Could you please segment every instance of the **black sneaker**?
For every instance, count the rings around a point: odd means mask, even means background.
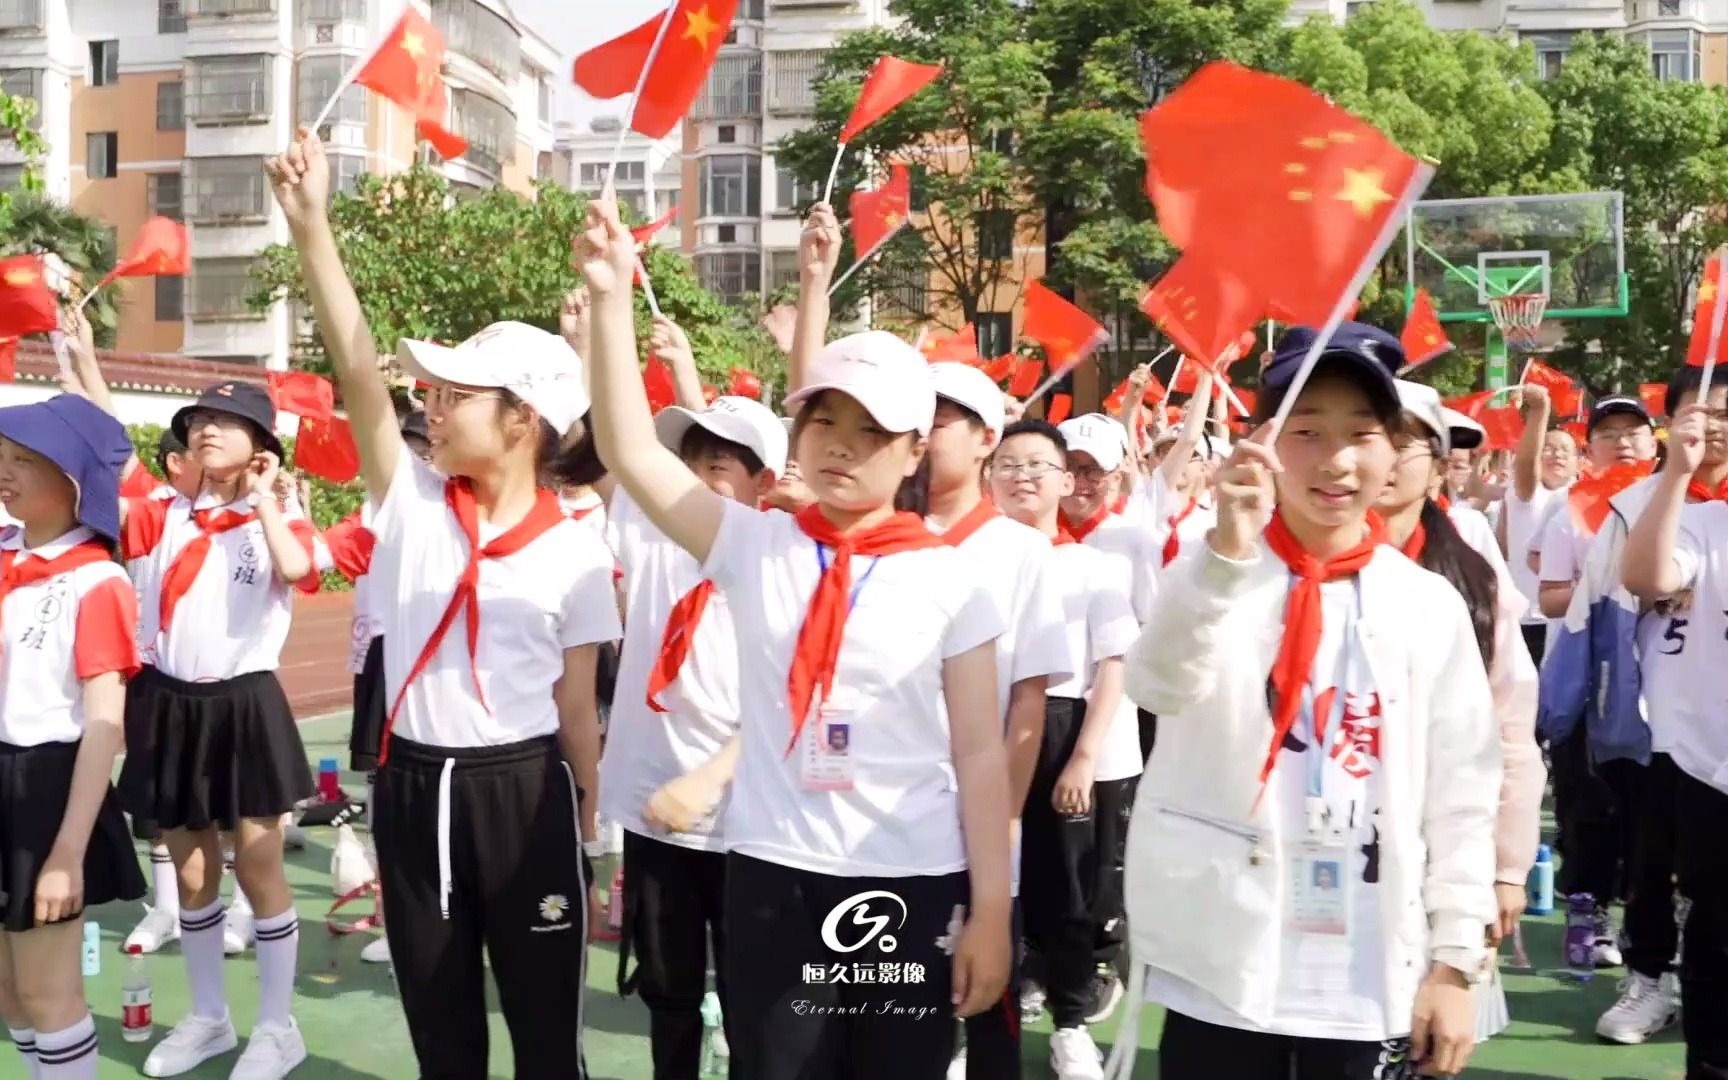
[[[1086,1018],[1087,1024],[1100,1024],[1110,1016],[1122,999],[1124,988],[1114,968],[1109,965],[1100,965],[1093,974],[1089,991]]]

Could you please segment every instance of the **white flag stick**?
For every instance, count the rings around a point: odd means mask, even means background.
[[[354,82],[360,73],[375,57],[389,39],[390,34],[386,34],[383,38],[379,39],[367,53],[345,73],[335,90],[326,101],[308,128],[315,133],[322,128],[342,95]],[[392,23],[391,33],[396,26]]]
[[[836,152],[831,165],[824,190],[823,203],[831,203],[838,172],[847,144],[843,141],[838,143]]]
[[[1060,368],[1052,370],[1051,374],[1029,395],[1025,398],[1022,404],[1028,406],[1039,399],[1064,377],[1075,369],[1101,345],[1107,340],[1108,334],[1101,330],[1088,344],[1080,350],[1072,360]]]
[[[1276,325],[1273,320],[1268,319],[1266,326],[1266,347],[1270,352],[1274,347],[1274,337]]]
[[[873,259],[900,230],[908,223],[903,219],[898,225],[886,235],[873,247],[858,259],[831,284],[828,293],[830,297],[857,271]]]
[[[50,333],[50,343],[58,364],[60,376],[63,383],[76,383],[70,353],[67,336],[64,332],[57,330]]]
[[[650,279],[639,253],[636,258],[636,271],[640,275],[644,293],[652,315],[656,318],[663,317],[656,298]]]
[[[1707,403],[1717,354],[1724,326],[1725,311],[1728,311],[1728,243],[1717,250],[1718,277],[1712,312],[1712,319],[1708,340],[1708,348],[1700,379],[1700,388],[1697,399],[1700,404]]]
[[[1187,358],[1185,354],[1179,354],[1178,361],[1173,370],[1169,385],[1166,389],[1166,400],[1170,393],[1174,392]],[[1171,344],[1158,356],[1161,357],[1169,352],[1175,346]]]
[[[83,310],[91,301],[106,282],[102,282],[87,292],[84,295],[76,306],[75,310],[81,313]]]
[[[1434,173],[1434,167],[1419,161],[1410,180],[1387,218],[1380,235],[1369,250],[1336,302],[1330,315],[1313,340],[1271,423],[1273,438],[1281,430],[1315,366],[1396,232],[1404,227],[1407,210],[1426,188]]]
[[[666,7],[658,30],[631,95],[630,104],[610,154],[602,198],[613,197],[615,176],[624,145],[633,123],[640,96],[672,23],[677,4],[675,0]]]

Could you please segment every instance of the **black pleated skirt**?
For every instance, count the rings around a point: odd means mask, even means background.
[[[7,932],[23,932],[34,927],[35,884],[59,834],[72,784],[79,743],[50,743],[26,748],[0,743],[0,924]],[[85,907],[141,899],[147,891],[129,830],[113,791],[109,791],[97,816],[86,850],[83,870]]]
[[[313,778],[288,701],[274,672],[255,672],[220,681],[187,683],[147,666],[128,685],[126,726],[128,750],[118,786],[123,807],[134,816],[153,820],[161,829],[234,829],[241,818],[276,818],[313,793]]]

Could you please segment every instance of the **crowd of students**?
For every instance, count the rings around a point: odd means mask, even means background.
[[[581,1077],[586,946],[606,900],[609,823],[621,830],[624,883],[617,988],[647,1005],[655,1078],[698,1076],[711,976],[735,1078],[1020,1076],[1020,1025],[1049,1012],[1057,1080],[1130,1076],[1142,1003],[1165,1006],[1161,1076],[1382,1078],[1459,1073],[1484,1031],[1479,997],[1498,994],[1495,952],[1522,917],[1547,774],[1536,736],[1539,711],[1555,786],[1564,892],[1594,913],[1594,962],[1629,967],[1625,991],[1597,1028],[1606,1040],[1640,1042],[1685,1015],[1689,1078],[1728,1077],[1728,875],[1708,836],[1728,815],[1728,738],[1717,733],[1713,672],[1728,656],[1728,601],[1711,569],[1728,542],[1728,387],[1700,403],[1695,369],[1675,375],[1665,465],[1625,491],[1594,533],[1567,510],[1574,477],[1655,458],[1654,425],[1638,399],[1605,397],[1590,412],[1583,450],[1550,426],[1546,394],[1526,389],[1527,430],[1509,465],[1430,388],[1404,381],[1395,337],[1346,322],[1299,379],[1314,332],[1292,327],[1264,359],[1252,432],[1234,437],[1207,375],[1175,425],[1141,406],[1142,368],[1119,415],[1032,420],[984,374],[875,331],[830,338],[828,299],[842,234],[826,205],[805,222],[784,418],[743,397],[704,402],[688,339],[663,319],[647,344],[673,368],[679,404],[650,413],[633,313],[634,241],[609,200],[593,202],[575,251],[586,289],[565,304],[559,334],[502,322],[454,347],[404,339],[394,359],[424,390],[423,407],[400,413],[326,215],[330,171],[320,142],[305,131],[268,165],[355,437],[368,501],[352,519],[317,535],[283,470],[272,405],[260,388],[225,382],[177,414],[159,453],[160,487],[132,454],[80,329],[73,393],[0,413],[0,649],[0,1009],[32,1080],[94,1078],[97,1040],[78,977],[83,907],[146,895],[132,836],[150,840],[154,903],[127,943],[147,953],[179,940],[192,1004],[148,1054],[146,1076],[178,1076],[239,1046],[223,985],[223,954],[256,947],[260,1008],[233,1077],[286,1077],[308,1053],[291,1011],[299,932],[282,865],[286,814],[313,791],[304,751],[275,673],[296,590],[332,567],[356,581],[352,765],[365,771],[386,933],[365,955],[392,963],[421,1077],[486,1076],[489,967],[520,1078]],[[1609,722],[1550,723],[1548,682],[1571,678],[1567,646],[1617,589],[1639,596],[1625,644],[1649,753],[1612,753]],[[1088,1030],[1120,1008],[1125,1018],[1109,1062]]]

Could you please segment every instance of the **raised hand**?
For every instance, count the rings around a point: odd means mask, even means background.
[[[1130,400],[1135,400],[1144,394],[1152,376],[1150,364],[1139,364],[1133,369],[1128,377],[1128,391]]]
[[[840,228],[832,207],[826,203],[817,203],[812,208],[805,222],[798,249],[798,265],[801,279],[805,284],[827,286],[832,280],[840,253],[842,238]]]
[[[566,295],[561,306],[559,321],[560,334],[579,355],[586,355],[590,334],[590,304],[587,286],[578,286]]]
[[[592,298],[598,300],[629,292],[636,260],[635,240],[619,219],[616,203],[608,199],[594,199],[588,204],[586,227],[577,238],[576,249],[577,265],[585,279]]]
[[[260,451],[254,455],[245,472],[245,484],[248,495],[264,499],[274,497],[276,484],[281,470],[281,463],[277,455],[269,451]]]
[[[1680,407],[1670,424],[1668,444],[1671,465],[1680,476],[1689,478],[1701,465],[1705,447],[1706,428],[1710,410],[1704,405],[1695,403]]]
[[[1247,438],[1236,443],[1231,456],[1215,477],[1217,516],[1210,542],[1214,550],[1227,559],[1246,559],[1252,555],[1274,512],[1277,499],[1272,475],[1283,470],[1272,445],[1276,435],[1275,425],[1270,421],[1257,429]]]
[[[322,142],[310,128],[300,127],[296,138],[283,154],[267,159],[264,167],[278,202],[282,207],[291,229],[298,231],[325,216],[329,198],[329,167]]]
[[[687,364],[694,370],[695,358],[689,338],[675,322],[663,315],[655,317],[650,338],[651,352],[672,365]]]

